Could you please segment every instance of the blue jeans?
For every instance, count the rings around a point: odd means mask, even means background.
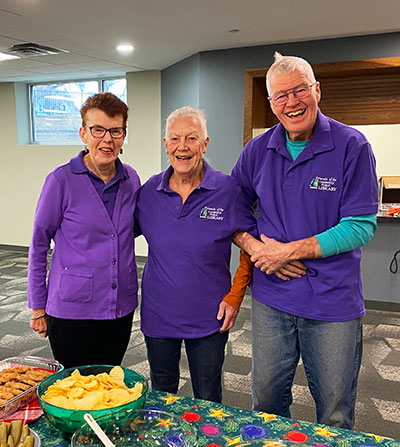
[[[225,348],[228,338],[228,332],[220,333],[218,332],[203,338],[187,339],[184,340],[189,366],[193,393],[195,398],[203,399],[221,403],[222,399],[222,387],[221,383],[222,373],[222,368],[225,356]],[[154,338],[145,336],[148,358],[150,366],[150,372],[152,388],[159,391],[169,392],[176,394],[178,390],[179,380],[180,376],[179,365],[181,354],[182,339],[162,338]]]
[[[312,320],[295,316],[270,307],[252,299],[253,389],[253,409],[283,416],[290,417],[290,406],[292,402],[292,385],[298,362],[301,354],[310,390],[316,404],[317,422],[328,425],[352,429],[354,424],[354,412],[358,374],[360,368],[362,353],[362,329],[361,318],[344,322],[331,322]]]

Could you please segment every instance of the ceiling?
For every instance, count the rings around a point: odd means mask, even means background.
[[[37,56],[8,61],[0,61],[0,82],[17,81],[32,82],[121,75],[128,72],[154,69],[159,70],[200,51],[334,37],[391,32],[400,30],[400,0],[184,0],[0,0],[0,53],[16,44],[31,42],[70,51],[62,54],[50,56]],[[115,48],[120,43],[132,43],[136,49],[129,55],[120,55]]]

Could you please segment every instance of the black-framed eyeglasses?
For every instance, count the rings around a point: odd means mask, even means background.
[[[275,105],[283,105],[287,103],[288,99],[290,93],[293,93],[294,96],[299,99],[303,99],[307,97],[311,94],[311,90],[313,86],[317,83],[317,81],[311,84],[302,84],[291,89],[284,91],[280,91],[270,96],[268,96],[268,100]]]
[[[124,137],[126,133],[126,128],[122,127],[116,127],[107,129],[101,126],[86,126],[88,125],[84,126],[87,127],[90,131],[91,135],[95,138],[102,138],[106,135],[107,131],[113,139],[118,139]]]

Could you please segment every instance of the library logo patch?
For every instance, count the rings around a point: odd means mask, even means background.
[[[211,220],[217,220],[222,221],[224,218],[223,214],[224,210],[223,208],[208,207],[206,206],[201,209],[199,216],[201,218]]]
[[[317,176],[313,178],[309,184],[309,188],[324,191],[329,191],[333,192],[337,191],[337,185],[336,187],[337,179],[334,177],[321,177]]]

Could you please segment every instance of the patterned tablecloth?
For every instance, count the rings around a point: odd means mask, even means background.
[[[227,447],[241,443],[242,447],[250,445],[251,441],[257,441],[257,446],[275,447],[271,439],[281,439],[299,443],[304,443],[318,447],[400,447],[400,441],[372,434],[368,434],[285,418],[265,413],[257,412],[216,404],[212,402],[189,398],[154,391],[150,391],[148,397],[145,408],[155,408],[179,415],[186,420],[197,425],[199,433],[199,447]],[[60,432],[52,428],[43,415],[39,420],[29,425],[41,436],[43,447],[51,446],[62,447],[70,446],[68,441],[64,440]]]

